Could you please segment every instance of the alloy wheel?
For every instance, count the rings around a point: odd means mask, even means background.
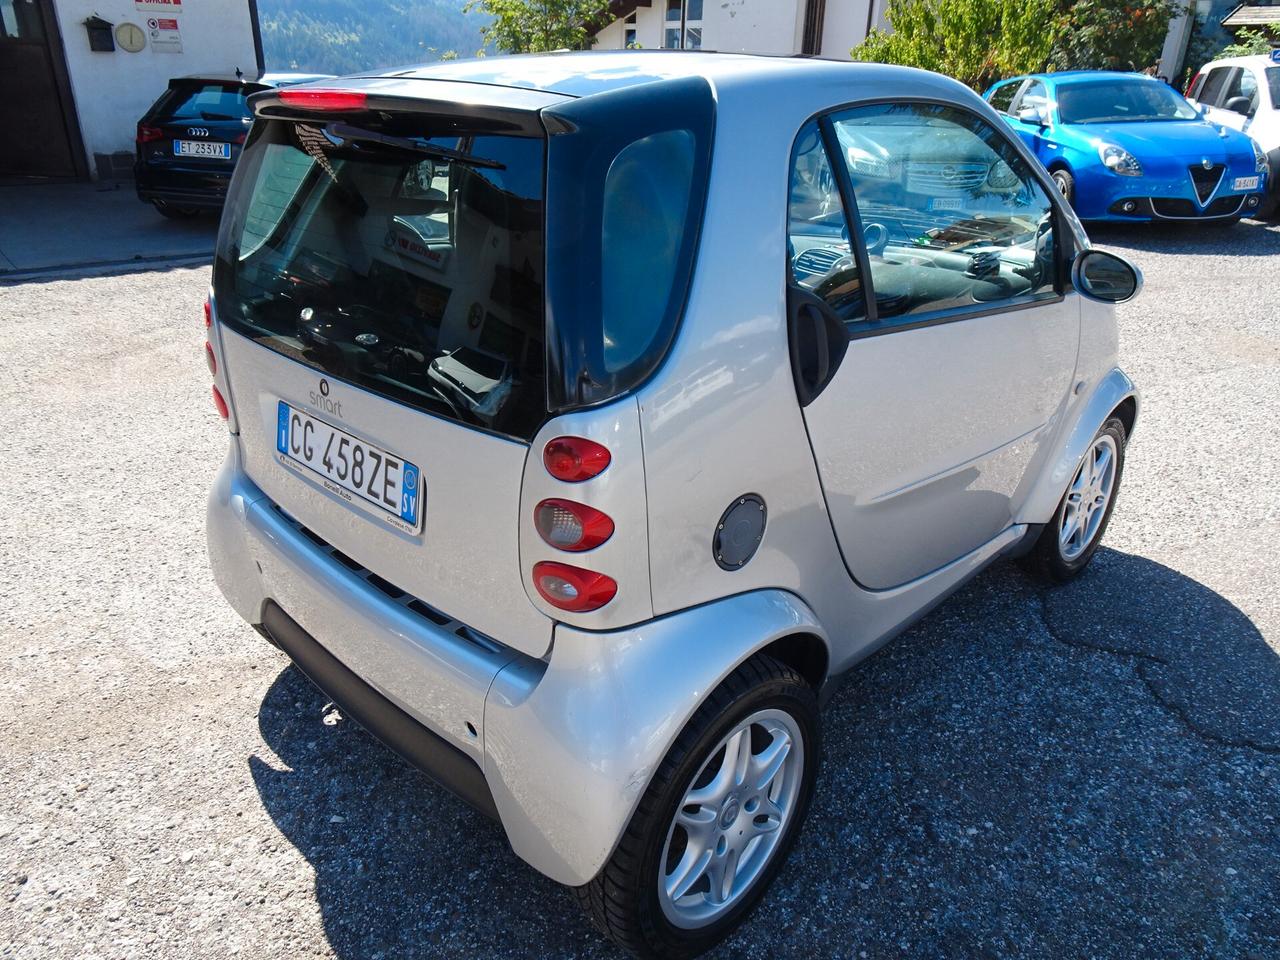
[[[1097,438],[1079,467],[1066,495],[1058,532],[1060,552],[1064,560],[1071,562],[1080,557],[1095,539],[1105,517],[1115,486],[1117,455],[1115,439],[1105,434]]]
[[[659,867],[658,886],[659,901],[667,919],[675,926],[694,929],[713,923],[740,901],[774,856],[798,803],[804,772],[804,741],[796,720],[784,710],[758,710],[734,727],[708,756],[682,798],[668,831]]]

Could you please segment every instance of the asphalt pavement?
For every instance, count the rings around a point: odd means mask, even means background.
[[[1280,227],[1246,223],[1229,230],[1139,228],[1094,232],[1097,240],[1128,254],[1146,271],[1146,294],[1121,312],[1123,362],[1146,396],[1107,546],[1081,580],[1050,590],[1010,563],[998,564],[854,673],[826,710],[826,761],[801,843],[763,906],[716,956],[829,958],[1277,958],[1280,954],[1280,300],[1276,293]],[[327,710],[323,697],[225,606],[206,568],[204,498],[227,441],[209,399],[201,314],[207,266],[0,286],[0,460],[6,482],[0,512],[0,783],[0,958],[344,958],[618,957],[579,915],[572,897],[514,857],[499,829],[412,771],[365,733]]]

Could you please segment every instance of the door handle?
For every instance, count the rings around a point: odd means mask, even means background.
[[[788,286],[788,332],[790,357],[797,396],[801,406],[807,406],[824,390],[834,377],[847,351],[849,336],[845,323],[824,300],[810,292],[796,286]]]

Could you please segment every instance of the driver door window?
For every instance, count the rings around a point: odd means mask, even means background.
[[[1255,77],[1249,69],[1242,68],[1237,70],[1220,98],[1220,102],[1224,109],[1230,109],[1225,106],[1235,100],[1247,101],[1246,109],[1237,109],[1230,111],[1245,116],[1251,116],[1256,112],[1259,98],[1258,85]],[[1231,104],[1234,108],[1245,104]]]
[[[1011,114],[1012,105],[1025,80],[1014,79],[1001,84],[990,91],[987,98],[991,106],[998,112],[1004,114]]]
[[[966,112],[942,105],[897,103],[856,108],[833,116],[833,127],[850,180],[868,256],[875,307],[875,325],[935,321],[1058,297],[1053,205],[1011,142],[981,119]]]
[[[1041,81],[1033,81],[1026,89],[1018,100],[1016,110],[1037,109],[1047,121],[1049,112],[1047,89]]]
[[[817,123],[809,122],[797,138],[792,157],[788,225],[788,255],[792,284],[821,298],[845,321],[865,319],[866,311],[862,278],[849,242],[850,235],[837,181],[828,158]]]
[[[1222,95],[1229,81],[1233,68],[1227,67],[1219,67],[1210,71],[1199,90],[1196,99],[1202,106],[1211,107],[1218,106],[1222,99]]]

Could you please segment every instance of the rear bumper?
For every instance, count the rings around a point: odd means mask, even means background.
[[[338,661],[274,602],[268,601],[263,611],[262,627],[269,636],[314,683],[341,708],[344,713],[433,779],[488,816],[497,819],[498,813],[480,767],[470,758],[419,723]]]
[[[165,167],[136,161],[134,167],[135,186],[138,197],[145,202],[164,201],[178,206],[216,209],[224,206],[232,170],[192,170]]]
[[[515,853],[551,879],[574,886],[588,882],[607,861],[658,765],[698,704],[743,660],[777,638],[801,632],[825,636],[811,611],[793,595],[772,589],[743,594],[624,629],[599,633],[559,625],[550,657],[538,660],[483,637],[468,637],[467,628],[387,594],[376,579],[325,547],[283,515],[241,470],[237,438],[232,438],[228,457],[214,485],[208,508],[209,551],[216,582],[240,616],[266,630],[308,676],[374,734],[442,784],[500,820]]]

